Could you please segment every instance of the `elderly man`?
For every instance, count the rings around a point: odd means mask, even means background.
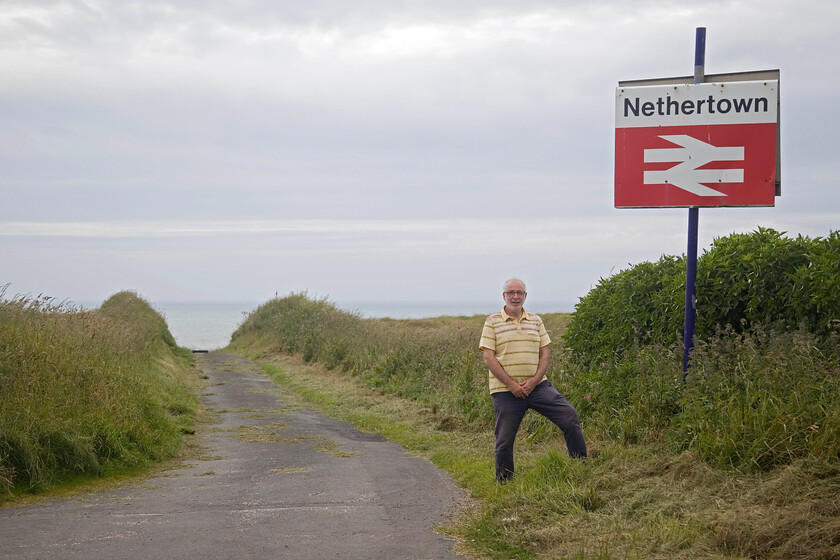
[[[525,311],[523,306],[527,295],[525,284],[517,277],[506,281],[503,288],[504,307],[501,312],[488,316],[483,328],[480,344],[484,361],[489,369],[489,383],[495,411],[495,463],[496,477],[499,482],[505,482],[513,476],[514,470],[513,450],[515,438],[522,420],[528,409],[533,409],[549,419],[561,429],[565,439],[568,452],[571,457],[582,458],[587,457],[587,448],[575,409],[545,377],[550,361],[549,345],[551,341],[539,316]]]

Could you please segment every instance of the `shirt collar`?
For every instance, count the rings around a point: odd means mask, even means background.
[[[503,307],[501,313],[502,317],[505,321],[512,320],[514,318],[507,314],[506,309],[503,305]],[[522,316],[520,320],[520,321],[525,320],[529,320],[529,316],[523,307],[522,312]]]

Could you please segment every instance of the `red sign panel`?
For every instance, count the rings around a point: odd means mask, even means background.
[[[773,206],[776,192],[777,104],[778,82],[732,82],[709,84],[631,87],[619,88],[617,94],[615,144],[616,161],[615,176],[615,204],[616,208],[674,207]]]

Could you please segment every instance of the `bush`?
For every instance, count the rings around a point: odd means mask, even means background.
[[[712,247],[698,259],[695,338],[699,340],[713,336],[718,329],[731,328],[740,333],[753,326],[779,324],[796,330],[800,325],[824,338],[840,319],[840,232],[833,232],[826,238],[799,237],[791,239],[772,229],[761,228],[750,234],[735,234],[714,240]],[[673,345],[681,343],[685,306],[685,257],[663,256],[657,263],[643,262],[603,280],[578,303],[565,339],[574,362],[587,366],[619,359],[629,350],[649,344]]]
[[[681,333],[683,325],[685,271],[685,258],[664,256],[656,263],[645,262],[604,279],[579,302],[564,338],[574,361],[588,365],[620,359],[626,352],[652,343],[671,344]]]
[[[796,271],[809,266],[811,249],[821,243],[801,236],[795,239],[786,238],[772,229],[761,229],[750,234],[735,234],[715,240],[711,249],[698,262],[697,289],[697,333],[702,338],[714,334],[717,328],[726,328],[727,324],[739,332],[753,325],[767,325],[781,321],[796,327],[801,322],[812,323],[809,303],[795,280]]]

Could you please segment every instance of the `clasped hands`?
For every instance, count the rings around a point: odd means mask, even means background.
[[[509,388],[513,395],[519,398],[527,398],[538,384],[536,377],[531,377],[519,383],[514,381],[513,386]]]

